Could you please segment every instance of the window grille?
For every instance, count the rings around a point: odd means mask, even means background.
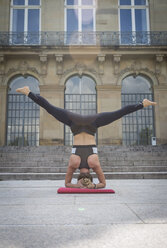
[[[122,124],[123,144],[126,145],[150,145],[151,143],[151,139],[154,135],[155,137],[154,124],[154,115],[153,108],[154,107],[151,106],[147,107],[125,116],[122,119]],[[122,93],[122,107],[127,105],[134,104],[146,98],[152,101],[153,101],[153,94],[151,93],[139,93],[135,94],[131,93],[127,94],[126,93]]]
[[[95,87],[96,85],[93,79],[89,77],[85,76],[80,77],[78,76],[74,76],[70,78],[69,78],[66,84],[65,97],[64,96],[65,101],[64,106],[65,104],[65,109],[67,109],[71,111],[72,112],[77,113],[83,115],[89,115],[94,114],[97,112],[96,99],[96,89]],[[71,131],[69,127],[66,125],[64,131],[65,135],[65,145],[72,145],[73,143],[73,136]],[[96,137],[97,140],[97,134],[95,137]]]
[[[24,95],[14,94],[8,94],[8,99],[7,130],[7,145],[10,146],[38,146],[39,144],[39,114],[40,116],[39,106],[32,101],[31,99]]]

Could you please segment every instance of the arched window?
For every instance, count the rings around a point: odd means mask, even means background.
[[[151,144],[151,138],[155,135],[154,132],[154,118],[152,105],[148,107],[143,109],[135,112],[129,115],[124,116],[122,121],[123,139],[123,144],[128,145],[146,145]],[[133,76],[129,76],[122,80],[122,106],[125,106],[130,104],[134,104],[146,98],[150,100],[153,100],[153,95],[152,88],[150,82],[147,78],[142,76],[138,76],[134,78]]]
[[[93,114],[97,112],[96,99],[96,85],[93,79],[87,76],[84,76],[80,77],[76,75],[68,79],[66,83],[65,94],[65,109],[67,109],[73,112],[85,115]],[[70,128],[67,126],[65,126],[65,145],[72,145],[73,141],[72,138],[73,137]]]
[[[13,79],[12,80],[9,85],[8,95],[7,110],[7,133],[6,144],[9,146],[39,146],[39,106],[32,101],[31,99],[24,95],[16,92],[16,89],[25,86],[29,86],[30,90],[35,93],[39,94],[38,80],[31,76],[29,76],[26,78],[20,76]]]

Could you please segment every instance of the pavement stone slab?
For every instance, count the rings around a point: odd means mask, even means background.
[[[107,188],[111,188],[115,190],[116,194],[105,194],[101,195],[97,194],[57,194],[57,188],[64,186],[64,180],[55,181],[53,180],[29,180],[25,181],[0,181],[0,248],[81,248],[86,248],[90,247],[101,248],[167,248],[167,180],[107,180]]]
[[[97,248],[147,248],[167,248],[167,225],[162,225],[158,224],[154,225],[140,224],[124,224],[126,225],[118,224],[113,224],[111,225],[62,225],[56,226],[52,225],[32,226],[0,226],[0,248],[75,248],[73,247],[82,248],[94,247]]]

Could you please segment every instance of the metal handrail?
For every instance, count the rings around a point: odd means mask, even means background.
[[[59,46],[103,46],[101,47],[110,46],[125,46],[123,45],[130,46],[167,46],[167,31],[152,31],[148,32],[144,31],[136,32],[117,32],[113,31],[89,32],[63,32],[44,31],[40,32],[0,32],[0,46]]]

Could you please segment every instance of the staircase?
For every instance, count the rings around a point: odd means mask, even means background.
[[[66,172],[69,158],[71,151],[71,147],[61,146],[50,146],[28,147],[14,147],[0,147],[0,180],[43,180],[48,179],[53,180],[64,179]],[[98,149],[101,165],[105,175],[106,179],[167,179],[167,145],[160,146],[99,146]],[[75,178],[79,173],[78,169],[74,175]],[[93,172],[93,176],[96,177],[96,176]]]

